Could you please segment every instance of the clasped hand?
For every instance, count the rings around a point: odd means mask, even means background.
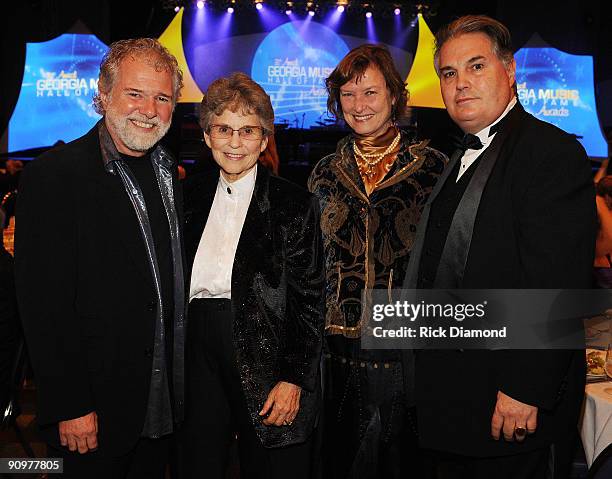
[[[98,426],[98,420],[96,412],[92,412],[84,416],[69,420],[59,422],[58,426],[61,446],[68,446],[70,451],[77,451],[82,454],[95,450],[98,446],[97,440]]]
[[[501,432],[506,441],[512,441],[515,439],[520,442],[526,438],[525,433],[532,434],[536,431],[537,423],[537,416],[538,408],[521,402],[514,399],[500,391],[497,392],[497,400],[491,423],[491,434],[497,441],[500,437]],[[514,433],[518,428],[524,428],[523,434]]]

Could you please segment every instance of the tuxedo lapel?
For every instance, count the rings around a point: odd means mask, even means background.
[[[419,223],[414,243],[410,255],[409,263],[407,269],[403,285],[403,289],[413,289],[417,287],[419,269],[425,236],[428,225],[429,216],[431,208],[431,205],[448,179],[456,164],[464,153],[460,150],[456,150],[451,157],[442,174],[438,180],[423,210]]]
[[[454,214],[447,236],[434,283],[434,287],[448,289],[461,287],[470,248],[476,217],[484,189],[496,163],[504,153],[504,145],[512,130],[518,126],[522,109],[518,103],[516,107],[512,109],[502,121],[504,122],[489,147],[485,150],[463,195]]]

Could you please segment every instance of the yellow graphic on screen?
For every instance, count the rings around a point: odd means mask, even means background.
[[[202,101],[203,94],[197,85],[188,67],[183,47],[182,36],[182,19],[184,10],[182,7],[167,28],[158,38],[159,42],[167,48],[177,59],[179,66],[183,73],[183,79],[184,85],[178,102],[185,103],[198,103]]]
[[[434,67],[434,36],[420,12],[418,15],[418,28],[419,30],[417,47],[414,59],[407,79],[407,83],[410,94],[409,105],[416,107],[445,108],[440,91],[439,80]]]

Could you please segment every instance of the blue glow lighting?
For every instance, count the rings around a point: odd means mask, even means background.
[[[231,14],[234,13],[234,8],[232,7],[228,7],[227,9],[227,13]]]
[[[289,16],[290,15],[292,14],[292,10],[288,9],[285,11],[285,14]]]
[[[377,43],[378,41],[375,31],[374,21],[372,17],[372,12],[367,12],[366,15],[366,29],[368,42],[373,43]]]
[[[203,9],[204,7],[204,1],[200,0],[199,0],[196,5],[198,9]]]
[[[394,10],[394,14],[397,16],[399,16],[401,12],[400,8],[395,8]]]
[[[80,137],[93,127],[100,117],[93,109],[92,99],[97,90],[100,61],[109,48],[94,35],[80,34],[64,34],[46,42],[28,43],[26,47],[26,56],[22,84],[17,104],[9,123],[8,149],[14,151],[52,145],[61,140],[68,142]]]
[[[597,114],[594,91],[593,56],[572,55],[553,48],[524,48],[515,53],[518,97],[525,110],[542,120],[552,124],[577,137],[590,157],[604,158],[608,156],[608,147],[601,130]]]
[[[270,96],[275,112],[277,122],[305,128],[322,124],[326,116],[327,93],[324,82],[331,72],[343,57],[348,53],[349,49],[344,40],[331,29],[317,22],[308,20],[287,22],[271,31],[260,44],[252,60],[251,77],[260,84]]]
[[[324,21],[324,24],[335,31],[337,31],[339,25],[343,17],[342,13],[344,12],[344,7],[340,5],[335,9],[330,9]]]
[[[312,17],[316,14],[315,13],[313,10],[309,10],[311,11],[308,11],[308,15]]]
[[[257,3],[256,5],[256,9],[258,10],[262,10],[263,6],[263,4],[261,3]]]

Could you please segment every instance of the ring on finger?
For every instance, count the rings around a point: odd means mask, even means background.
[[[516,427],[514,433],[517,438],[524,438],[526,434],[527,431],[525,427]]]

